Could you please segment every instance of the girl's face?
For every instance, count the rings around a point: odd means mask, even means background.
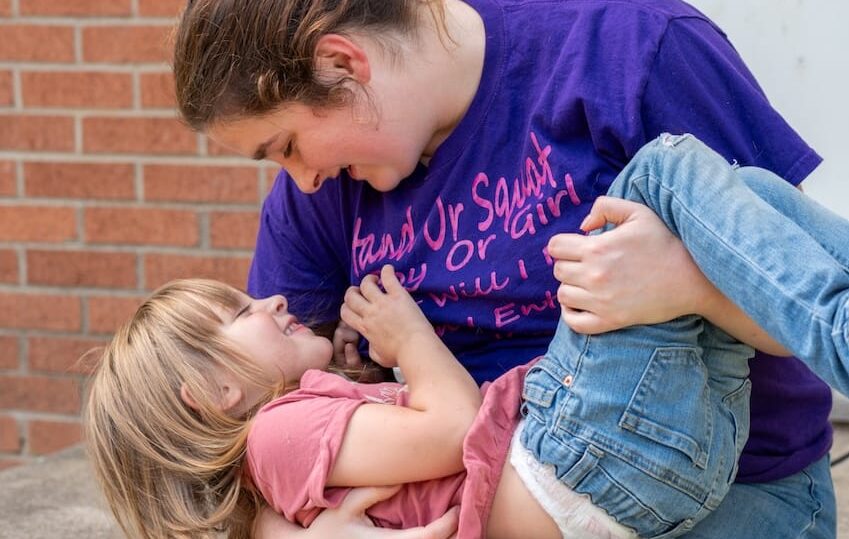
[[[326,369],[332,357],[332,345],[329,340],[316,335],[308,328],[298,322],[295,316],[288,312],[286,299],[278,294],[258,301],[242,293],[243,298],[240,308],[235,312],[225,314],[222,335],[229,340],[256,363],[265,373],[272,384],[284,382],[289,386],[297,383],[305,372],[310,369]],[[257,388],[246,388],[243,399],[249,406],[255,404],[264,392]]]
[[[298,188],[305,193],[316,192],[323,182],[338,177],[344,170],[353,179],[367,182],[378,191],[391,191],[406,177],[412,173],[431,140],[434,132],[427,126],[417,126],[413,119],[402,119],[403,114],[389,114],[385,108],[379,113],[367,110],[365,105],[316,111],[302,104],[290,104],[279,110],[260,117],[239,119],[211,128],[207,134],[218,143],[248,157],[272,160],[284,168],[294,180]]]

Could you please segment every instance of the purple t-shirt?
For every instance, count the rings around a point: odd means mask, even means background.
[[[446,343],[479,382],[490,379],[545,352],[560,314],[550,260],[544,246],[556,232],[574,232],[594,201],[641,146],[663,132],[691,132],[731,160],[770,169],[796,185],[822,161],[773,108],[721,30],[689,5],[673,0],[520,1],[476,0],[469,2],[484,19],[487,49],[479,89],[465,116],[432,157],[428,167],[421,166],[392,192],[382,193],[344,176],[307,197],[282,173],[265,203],[248,288],[256,296],[283,293],[298,316],[318,322],[336,320],[345,288],[390,262]],[[767,481],[795,473],[826,453],[831,442],[829,388],[797,360],[757,359],[752,360],[752,430],[741,464],[738,481]]]

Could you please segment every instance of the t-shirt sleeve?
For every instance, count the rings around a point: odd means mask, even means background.
[[[744,166],[757,166],[771,170],[796,185],[821,163],[821,158],[801,138],[773,107],[741,58],[722,32],[705,19],[694,17],[680,17],[670,21],[661,39],[645,85],[641,106],[641,124],[645,132],[640,142],[651,140],[663,132],[692,133],[728,159]]]
[[[248,292],[255,297],[267,297],[278,293],[286,296],[289,303],[289,310],[310,325],[338,320],[341,300],[348,285],[349,252],[345,214],[341,207],[339,182],[327,182],[319,192],[312,195],[301,194],[285,172],[281,172],[263,205],[253,260],[248,279]]]
[[[313,518],[317,509],[337,506],[347,489],[334,489],[325,493],[326,482],[342,444],[348,422],[363,400],[326,397],[313,397],[300,401],[287,403],[261,412],[252,426],[248,439],[248,462],[254,482],[270,506],[293,522],[308,524],[309,520],[303,516],[312,513]]]

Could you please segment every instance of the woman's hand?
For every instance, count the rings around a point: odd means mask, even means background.
[[[312,523],[310,527],[305,529],[291,523],[266,506],[258,517],[254,529],[254,539],[335,539],[341,537],[353,539],[448,539],[454,536],[457,529],[459,508],[452,508],[445,515],[425,526],[401,530],[376,528],[364,513],[373,504],[393,496],[401,486],[394,487],[368,487],[353,489],[346,497],[338,508],[324,510]]]
[[[397,278],[391,265],[384,265],[381,271],[382,291],[376,276],[368,275],[363,279],[359,287],[350,287],[346,293],[341,315],[344,322],[361,333],[370,343],[370,354],[373,359],[384,367],[397,367],[397,359],[402,347],[411,342],[411,336],[417,333],[432,335],[436,339],[433,329],[416,303]]]
[[[700,304],[717,292],[698,268],[682,243],[649,208],[637,203],[609,197],[599,197],[581,227],[586,232],[597,230],[609,222],[617,226],[612,230],[598,235],[562,234],[554,236],[548,244],[548,253],[555,259],[554,275],[561,283],[557,293],[564,321],[576,332],[588,334],[601,333],[633,325],[665,322],[682,315],[699,312]]]

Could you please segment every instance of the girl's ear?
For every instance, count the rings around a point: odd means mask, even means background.
[[[184,381],[180,388],[180,396],[182,401],[190,408],[194,410],[199,411],[200,408],[198,404],[191,394],[187,385]]]
[[[226,412],[231,410],[241,402],[243,396],[243,392],[241,388],[234,384],[223,383],[220,388],[220,398],[218,404],[219,411]],[[192,395],[186,383],[181,383],[180,394],[181,400],[189,407],[196,411],[200,411],[200,406]]]
[[[370,66],[367,54],[363,48],[349,38],[336,34],[326,34],[320,38],[316,46],[316,56],[315,60],[317,77],[327,77],[331,80],[339,80],[343,78],[350,78],[361,84],[367,83],[371,78]]]

